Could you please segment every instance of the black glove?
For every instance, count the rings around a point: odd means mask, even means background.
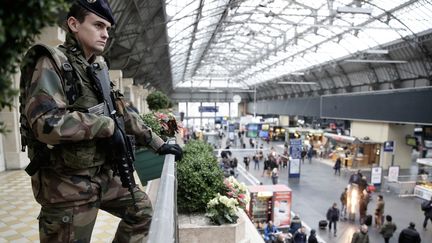
[[[165,144],[157,150],[158,154],[161,155],[171,154],[175,155],[175,161],[178,161],[182,159],[182,153],[183,155],[182,148],[177,144]]]

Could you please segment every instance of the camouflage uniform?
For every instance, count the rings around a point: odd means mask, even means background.
[[[102,209],[121,218],[115,237],[114,242],[141,242],[143,238],[148,232],[152,214],[152,207],[149,198],[137,186],[134,190],[139,211],[135,211],[131,196],[127,189],[122,187],[118,176],[113,176],[113,171],[107,157],[109,153],[108,138],[112,136],[114,129],[114,123],[111,118],[86,112],[87,109],[99,103],[90,79],[85,72],[85,67],[89,65],[80,47],[72,36],[68,34],[65,45],[49,51],[56,53],[54,59],[44,56],[38,58],[33,72],[24,92],[25,107],[23,113],[35,139],[52,147],[49,158],[31,179],[34,196],[36,200],[42,206],[39,218],[40,242],[90,242],[91,236],[98,210]],[[126,133],[135,135],[138,145],[144,145],[152,148],[156,151],[163,145],[163,141],[144,125],[138,114],[129,113],[124,109],[125,127]],[[73,104],[69,104],[66,95],[64,78],[59,65],[66,57],[74,69],[81,94]],[[29,156],[31,160],[37,150],[29,145]],[[96,61],[94,57],[90,62]]]

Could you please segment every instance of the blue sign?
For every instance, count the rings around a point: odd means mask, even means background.
[[[289,172],[288,177],[291,178],[299,178],[300,176],[300,165],[302,146],[302,140],[300,139],[290,139],[290,157],[291,157],[289,165]]]
[[[218,111],[218,106],[199,106],[199,112],[218,112],[219,110]]]
[[[385,143],[384,141],[383,151],[386,152],[394,152],[394,141],[386,141]]]

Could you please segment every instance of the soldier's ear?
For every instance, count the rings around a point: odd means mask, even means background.
[[[74,17],[72,16],[67,19],[67,24],[69,28],[72,32],[73,33],[74,33],[78,32],[78,28],[80,24],[80,22]]]

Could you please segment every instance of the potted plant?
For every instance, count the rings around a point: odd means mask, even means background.
[[[191,140],[185,145],[183,159],[177,164],[177,178],[178,182],[177,197],[177,202],[179,214],[180,242],[220,242],[221,237],[229,238],[233,242],[237,242],[245,237],[241,228],[245,227],[244,220],[238,222],[239,216],[239,210],[246,207],[249,201],[248,193],[244,184],[239,182],[233,177],[225,179],[222,171],[213,152],[213,148],[208,144],[202,141],[195,140]],[[216,235],[220,236],[215,238]]]
[[[149,107],[152,112],[141,115],[141,117],[146,125],[157,135],[166,141],[170,138],[174,137],[181,127],[181,123],[177,122],[175,116],[170,112],[167,109],[171,103],[166,95],[161,92],[157,91],[150,94],[147,98],[147,100]],[[157,154],[147,149],[141,149],[136,152],[136,159],[135,168],[142,184],[146,185],[149,180],[160,178],[163,167],[164,157]]]
[[[196,140],[190,140],[183,148],[184,155],[182,160],[177,163],[177,171],[178,189],[177,193],[178,207],[179,212],[188,214],[195,213],[205,213],[207,203],[219,193],[224,190],[223,174],[213,153],[213,148],[208,144],[202,141]]]

